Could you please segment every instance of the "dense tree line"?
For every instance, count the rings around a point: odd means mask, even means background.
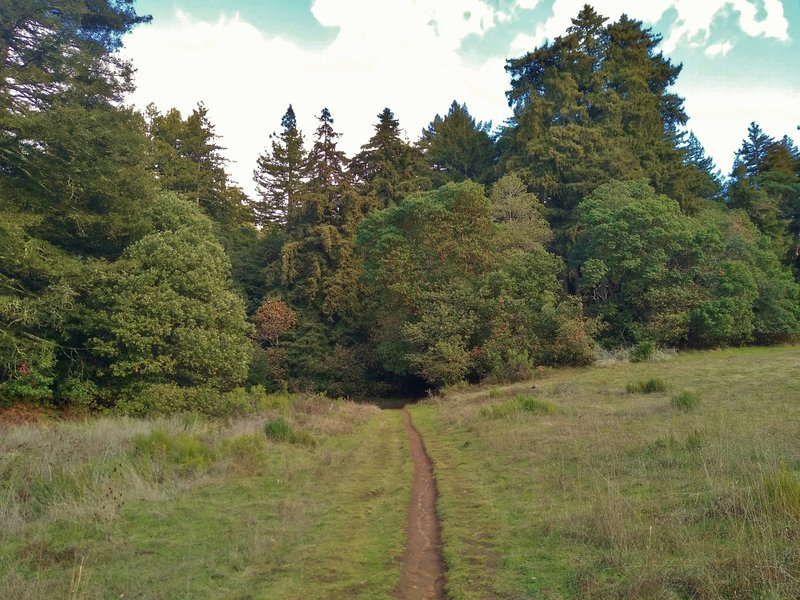
[[[658,51],[660,37],[626,15],[612,23],[586,5],[563,35],[507,63],[513,117],[500,128],[475,120],[464,103],[455,102],[410,142],[389,107],[378,113],[373,136],[350,159],[339,147],[334,117],[324,108],[310,137],[304,134],[290,105],[254,167],[255,199],[230,182],[208,111],[201,103],[190,115],[151,106],[142,114],[124,106],[124,95],[132,86],[132,68],[115,54],[126,31],[149,20],[136,14],[130,0],[75,1],[56,8],[36,0],[12,3],[0,20],[0,398],[138,411],[155,395],[181,389],[181,408],[246,384],[357,396],[430,389],[462,380],[527,378],[536,365],[590,364],[599,347],[707,347],[792,340],[800,334],[800,153],[789,137],[774,140],[752,123],[728,178],[722,178],[687,125],[682,99],[670,91],[681,70]]]

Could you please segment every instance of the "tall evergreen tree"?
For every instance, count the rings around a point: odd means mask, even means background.
[[[678,199],[685,211],[691,211],[699,199],[710,192],[702,183],[688,187],[679,130],[687,118],[682,107],[682,99],[669,90],[682,70],[657,51],[661,38],[638,22],[623,15],[616,23],[611,23],[586,4],[564,34],[519,58],[507,61],[506,69],[511,76],[511,88],[506,95],[515,114],[510,126],[503,131],[501,145],[504,149],[503,164],[506,171],[518,171],[545,205],[556,232],[556,243],[561,252],[568,252],[576,205],[597,186],[611,180],[647,177],[659,192],[667,192]]]
[[[271,152],[266,151],[259,156],[254,174],[259,199],[255,204],[256,221],[262,225],[273,224],[285,226],[298,217],[299,204],[298,195],[306,176],[307,158],[303,136],[297,127],[296,116],[290,104],[281,121],[283,129],[280,134],[271,133]]]
[[[432,178],[436,187],[448,182],[456,182],[470,179],[480,183],[487,183],[492,179],[494,163],[494,145],[490,135],[491,123],[478,122],[470,114],[465,104],[459,104],[454,100],[446,116],[442,117],[437,114],[433,121],[423,130],[419,145],[425,155],[425,159],[433,170]]]
[[[208,116],[208,110],[201,102],[185,120],[175,107],[162,116],[152,103],[147,110],[149,134],[153,142],[152,167],[162,189],[179,193],[202,208],[215,222],[228,226],[248,218],[240,189],[230,184],[225,169],[226,160],[221,153],[222,148],[218,143],[218,137]]]
[[[766,135],[755,122],[748,127],[748,135],[737,152],[734,167],[727,190],[727,202],[731,207],[743,209],[763,233],[771,240],[774,252],[794,269],[796,277],[800,277],[800,154],[791,139],[785,135],[780,141]]]
[[[287,239],[281,250],[282,283],[296,306],[310,308],[325,319],[334,320],[351,313],[355,306],[357,293],[357,267],[353,259],[352,242],[356,225],[370,211],[366,200],[354,188],[346,171],[347,157],[338,147],[339,134],[333,128],[333,119],[327,108],[322,110],[313,145],[308,157],[306,168],[307,180],[299,187],[297,216],[288,222]]]
[[[743,165],[745,169],[745,176],[750,177],[755,176],[764,169],[764,163],[770,148],[775,144],[775,140],[766,134],[757,123],[751,122],[748,128],[747,137],[742,143],[741,147],[737,151],[734,166],[734,172],[739,164]]]
[[[419,149],[410,145],[401,137],[399,122],[389,108],[385,108],[378,116],[379,121],[374,127],[376,132],[352,160],[349,168],[357,183],[361,185],[365,194],[377,197],[382,208],[399,203],[407,194],[425,188],[428,180],[424,177],[425,165],[422,154]]]
[[[128,0],[71,1],[56,5],[35,0],[3,2],[0,11],[0,226],[0,394],[41,399],[51,396],[54,380],[80,368],[79,357],[68,342],[68,324],[82,308],[79,299],[88,273],[117,258],[127,245],[148,230],[147,218],[141,214],[154,197],[155,187],[147,171],[147,146],[143,120],[130,110],[118,108],[123,93],[132,87],[130,66],[115,53],[125,32],[150,18],[138,16]]]

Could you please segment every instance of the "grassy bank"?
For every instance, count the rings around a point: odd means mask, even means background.
[[[545,371],[534,382],[502,387],[481,387],[452,392],[411,410],[436,467],[450,598],[783,598],[800,597],[800,395],[800,347],[684,353],[667,362],[613,364],[600,368]]]
[[[399,413],[380,413],[375,407],[317,398],[296,398],[280,415],[273,411],[225,422],[186,417],[161,420],[105,419],[7,427],[0,434],[0,590],[11,598],[387,598],[398,577],[411,472]],[[289,436],[265,436],[265,424],[280,419]]]

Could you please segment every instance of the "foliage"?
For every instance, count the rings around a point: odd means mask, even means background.
[[[284,302],[275,298],[268,298],[262,302],[253,317],[257,338],[269,342],[273,347],[277,347],[279,342],[280,337],[295,327],[297,323],[297,314]]]
[[[151,213],[159,230],[131,245],[110,268],[99,271],[87,302],[91,309],[86,311],[80,323],[80,333],[85,332],[96,376],[108,384],[121,387],[137,383],[177,383],[184,386],[197,385],[229,389],[243,381],[250,357],[249,327],[245,320],[243,302],[230,289],[230,264],[221,247],[213,238],[211,223],[196,207],[175,196],[162,195]]]
[[[477,122],[470,114],[465,104],[459,104],[454,100],[444,118],[437,114],[433,121],[423,130],[419,145],[432,170],[432,177],[435,188],[447,182],[455,182],[471,180],[486,184],[493,179],[494,155],[494,145],[490,135],[491,123]]]
[[[375,133],[350,163],[349,170],[363,190],[364,195],[377,197],[380,208],[384,208],[399,203],[407,194],[425,189],[429,183],[425,173],[424,157],[419,148],[412,146],[401,137],[399,122],[389,108],[385,108],[378,116],[379,122],[375,126]]]
[[[796,286],[788,280],[788,274],[779,264],[776,256],[768,251],[766,239],[758,234],[747,221],[736,214],[707,207],[695,218],[682,214],[676,201],[657,194],[643,181],[609,183],[599,187],[578,208],[577,238],[571,257],[571,263],[579,275],[579,289],[591,314],[603,319],[607,326],[606,335],[609,342],[625,341],[675,344],[688,342],[703,346],[747,342],[755,336],[778,339],[791,336],[798,326]]]
[[[586,5],[562,35],[507,63],[513,116],[497,134],[456,101],[424,129],[417,144],[407,140],[390,108],[380,112],[373,134],[351,160],[342,152],[330,110],[322,109],[308,150],[291,104],[253,171],[258,194],[254,202],[229,180],[220,139],[202,102],[189,114],[149,106],[143,115],[123,106],[123,96],[132,89],[133,68],[118,55],[124,34],[150,18],[137,15],[130,0],[69,1],[54,8],[33,0],[20,0],[0,10],[0,393],[4,401],[48,402],[91,410],[112,408],[133,414],[196,410],[210,415],[248,411],[255,401],[237,385],[360,396],[441,388],[462,380],[524,381],[537,365],[588,365],[605,348],[627,348],[632,361],[645,360],[660,347],[703,347],[791,341],[800,337],[800,150],[789,137],[773,138],[751,123],[725,186],[699,140],[685,126],[683,100],[672,91],[681,69],[659,52],[660,37],[626,15],[613,23]]]
[[[507,242],[498,244],[497,227],[492,221],[492,206],[477,183],[449,184],[435,191],[409,196],[403,203],[370,216],[360,227],[357,248],[364,261],[362,280],[366,288],[366,322],[376,354],[384,368],[402,377],[419,377],[436,387],[473,377],[502,372],[510,361],[519,366],[520,351],[542,360],[556,353],[545,330],[580,317],[567,309],[561,298],[556,274],[560,269],[559,261],[539,246],[532,253],[507,247]]]
[[[208,110],[201,102],[185,120],[175,107],[162,114],[151,103],[146,110],[149,137],[152,141],[151,167],[157,178],[162,189],[175,192],[201,207],[215,221],[230,226],[249,219],[243,204],[244,195],[239,188],[230,185],[224,167],[225,161],[220,152],[223,148],[217,144],[218,137],[208,116]]]
[[[650,360],[656,352],[657,347],[654,341],[648,340],[643,340],[635,345],[630,349],[629,356],[631,362],[644,362]]]
[[[271,134],[271,152],[265,152],[259,156],[254,174],[254,179],[260,199],[254,205],[257,223],[264,225],[268,224],[285,225],[295,221],[300,209],[298,196],[308,168],[307,157],[302,133],[298,130],[296,118],[293,108],[290,104],[281,121],[283,131],[279,134]]]

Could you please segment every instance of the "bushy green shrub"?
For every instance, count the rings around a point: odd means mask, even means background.
[[[263,386],[254,386],[248,390],[240,387],[227,392],[205,387],[182,387],[175,384],[150,384],[129,389],[116,404],[115,411],[122,414],[140,417],[192,412],[211,417],[222,417],[249,414],[267,410],[286,411],[293,397],[289,393],[268,394]]]
[[[631,347],[629,354],[630,361],[635,363],[648,361],[652,358],[656,350],[656,344],[652,341],[643,341]]]
[[[686,390],[672,396],[671,401],[671,405],[678,410],[682,412],[689,412],[695,409],[701,400],[701,393]]]

